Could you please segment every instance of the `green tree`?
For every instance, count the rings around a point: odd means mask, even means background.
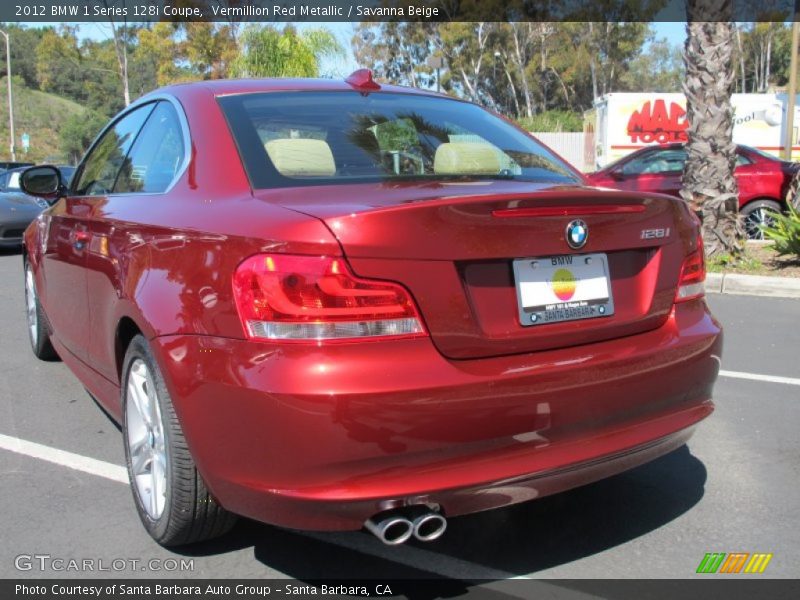
[[[630,62],[629,69],[622,78],[621,83],[627,90],[639,92],[681,92],[684,78],[683,54],[680,48],[672,45],[665,39],[652,41],[644,52]]]
[[[82,71],[81,82],[81,97],[76,99],[84,104],[89,108],[109,116],[121,110],[126,104],[126,96],[124,82],[121,78],[118,66],[117,50],[110,39],[100,41],[84,40],[80,48],[80,66]]]
[[[88,111],[85,113],[72,116],[65,120],[59,133],[60,150],[70,164],[77,164],[106,123],[108,119],[103,115],[94,111]]]
[[[142,74],[146,73],[155,80],[154,86],[163,86],[189,78],[188,69],[179,67],[177,61],[182,59],[182,49],[176,38],[178,28],[174,23],[160,22],[155,24],[150,28],[141,28],[138,33],[136,56],[136,63]]]
[[[0,28],[8,33],[10,37],[11,60],[12,66],[12,75],[21,77],[27,87],[34,89],[39,89],[39,82],[37,76],[36,48],[40,42],[46,30],[41,28],[30,28],[14,24],[8,24],[2,23]],[[7,63],[5,53],[5,44],[0,44],[0,77],[5,77]]]
[[[208,22],[189,22],[184,25],[185,31],[185,40],[183,44],[183,55],[190,66],[191,71],[197,74],[200,79],[217,79],[227,77],[231,66],[238,53],[237,43],[230,25],[221,25]]]
[[[40,89],[79,101],[83,101],[84,97],[81,89],[84,76],[81,66],[81,54],[76,34],[77,28],[63,25],[58,30],[52,29],[46,30],[35,50],[37,77]]]
[[[325,29],[306,30],[301,33],[289,25],[280,31],[273,26],[261,26],[251,25],[243,30],[240,40],[240,53],[231,66],[231,72],[234,76],[247,77],[315,77],[319,75],[319,64],[323,58],[343,55],[344,50],[331,32]]]
[[[473,101],[491,107],[496,107],[497,103],[493,93],[497,76],[497,63],[495,59],[496,37],[499,24],[484,22],[453,22],[439,24],[440,51],[448,65],[449,77],[444,80],[445,88]]]
[[[372,70],[376,77],[395,84],[422,87],[435,84],[434,71],[425,63],[435,50],[438,34],[436,25],[431,23],[405,22],[390,21],[378,24],[366,22],[360,23],[352,40],[353,50],[357,63]]]

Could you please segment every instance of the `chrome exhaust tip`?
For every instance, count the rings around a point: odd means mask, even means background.
[[[387,545],[397,545],[402,544],[409,540],[415,531],[414,524],[408,519],[396,513],[391,513],[382,517],[378,516],[372,517],[365,522],[365,528]]]
[[[413,534],[416,539],[425,542],[433,541],[441,537],[444,533],[447,527],[447,522],[444,516],[435,512],[431,511],[418,515],[413,521]]]

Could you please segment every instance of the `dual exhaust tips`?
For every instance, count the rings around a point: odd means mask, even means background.
[[[383,512],[368,519],[365,523],[365,528],[387,545],[397,545],[405,543],[413,536],[419,541],[428,542],[435,540],[442,536],[447,526],[447,521],[442,515],[424,506],[416,506],[405,509],[401,509]]]

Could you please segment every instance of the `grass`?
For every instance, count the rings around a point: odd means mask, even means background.
[[[14,117],[17,160],[35,162],[60,162],[64,160],[59,148],[59,129],[66,119],[73,115],[86,112],[85,108],[75,102],[58,96],[27,88],[16,78],[12,78],[12,89],[14,104]],[[0,160],[10,160],[7,87],[6,78],[1,78],[0,83]],[[30,149],[27,154],[22,150],[21,135],[26,132],[30,137]]]
[[[745,246],[745,251],[742,257],[735,259],[729,255],[725,254],[707,258],[706,266],[708,271],[714,273],[733,273],[753,275],[789,277],[800,277],[800,260],[796,257],[783,257],[779,256],[772,243],[766,242],[758,243],[748,242]]]

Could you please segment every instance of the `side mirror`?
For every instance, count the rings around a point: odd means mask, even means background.
[[[45,199],[51,204],[63,195],[65,188],[62,181],[60,172],[56,167],[48,165],[32,167],[24,171],[20,178],[20,187],[25,193]]]
[[[609,172],[609,176],[614,180],[616,181],[620,181],[624,179],[624,175],[622,171],[620,170],[613,170]]]

